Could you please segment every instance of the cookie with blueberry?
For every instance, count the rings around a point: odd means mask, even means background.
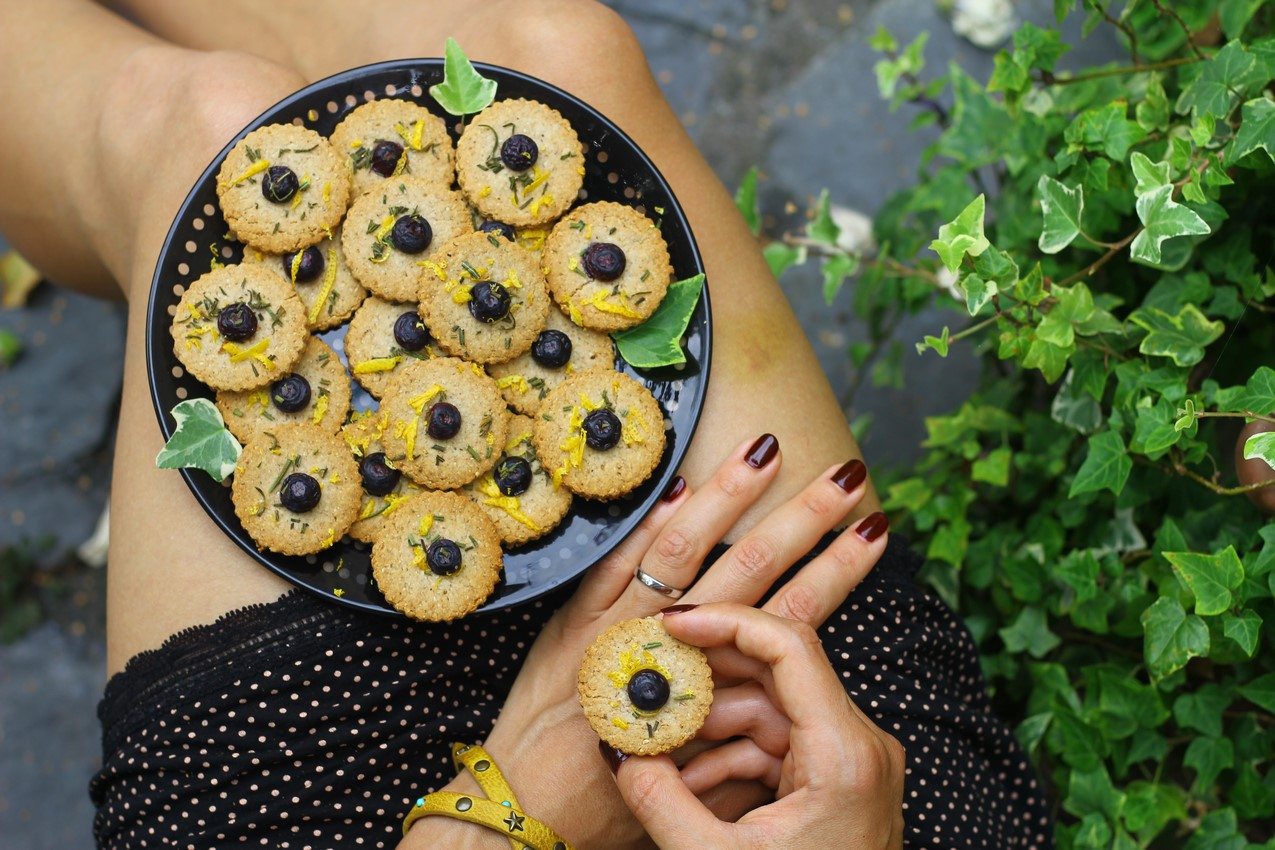
[[[623,330],[644,322],[657,308],[667,292],[673,274],[667,245],[654,222],[635,208],[612,202],[598,202],[578,207],[556,224],[547,239],[543,255],[544,272],[554,299],[576,324],[604,332]]]
[[[281,375],[264,387],[249,391],[219,391],[216,396],[216,404],[228,428],[240,442],[246,442],[261,433],[284,424],[308,423],[335,434],[341,427],[349,411],[351,395],[350,382],[341,361],[328,345],[316,337],[311,337],[300,359],[287,374]]]
[[[379,407],[388,418],[381,440],[388,461],[424,488],[451,489],[465,485],[494,467],[507,438],[509,414],[494,380],[476,364],[447,356],[406,364],[391,381]]]
[[[394,303],[371,295],[362,305],[351,320],[345,339],[345,351],[353,378],[378,400],[384,395],[390,381],[402,365],[417,360],[427,360],[436,353],[436,347],[414,303]]]
[[[362,411],[353,415],[350,422],[342,428],[341,435],[355,457],[358,466],[363,495],[358,518],[348,532],[353,539],[372,543],[380,526],[401,507],[407,499],[421,491],[419,487],[390,461],[386,457],[381,438],[388,423],[388,416],[380,411]]]
[[[344,441],[336,434],[310,424],[292,424],[266,430],[248,440],[236,466],[230,491],[236,515],[258,547],[287,555],[313,554],[333,546],[350,528],[359,513],[361,491],[358,468]]]
[[[253,263],[217,267],[190,284],[174,309],[171,329],[176,357],[191,375],[215,390],[249,390],[262,387],[288,373],[300,357],[308,339],[303,304],[291,286],[277,276]]]
[[[441,189],[450,188],[454,175],[454,148],[444,120],[416,103],[398,98],[383,98],[364,103],[345,116],[332,132],[330,140],[335,150],[344,158],[351,175],[356,196],[377,189],[388,179],[406,175],[425,179]]]
[[[219,169],[216,182],[219,204],[224,217],[236,239],[260,250],[275,253],[295,251],[314,244],[333,233],[350,203],[351,183],[349,172],[327,139],[312,130],[291,124],[272,124],[251,131],[230,150]]]
[[[610,336],[575,325],[555,307],[550,309],[546,328],[538,334],[527,352],[510,361],[489,366],[488,371],[497,381],[508,404],[520,413],[535,415],[545,397],[567,377],[577,372],[593,369],[612,369],[615,362],[614,346]]]
[[[547,395],[536,416],[533,439],[538,457],[554,483],[588,499],[608,500],[624,496],[649,478],[663,456],[666,440],[663,414],[657,401],[644,385],[617,371],[594,369],[569,376]]]
[[[474,231],[469,210],[459,193],[420,177],[401,175],[384,181],[378,187],[357,198],[351,206],[342,230],[342,244],[349,267],[358,281],[375,294],[389,301],[407,302],[416,300],[419,281],[424,271],[423,264],[432,252],[456,237]]]
[[[346,262],[340,244],[340,226],[331,235],[316,244],[297,251],[273,254],[246,247],[244,253],[244,262],[259,264],[277,274],[293,286],[305,307],[307,327],[314,333],[339,326],[349,319],[368,295],[367,290],[355,279]]]
[[[513,359],[527,350],[545,325],[550,307],[548,291],[537,260],[532,254],[512,242],[488,233],[477,232],[459,237],[444,245],[426,261],[419,292],[421,313],[431,334],[445,352],[479,363],[495,363]]]
[[[659,618],[644,618],[619,622],[602,633],[587,649],[578,674],[578,697],[588,723],[603,741],[622,752],[635,755],[655,755],[672,751],[690,741],[703,726],[713,702],[712,671],[702,650],[670,636]]]
[[[464,492],[486,511],[495,524],[504,545],[516,546],[538,538],[553,530],[569,512],[573,497],[566,488],[554,487],[551,477],[538,460],[533,443],[534,423],[529,417],[520,415],[510,418],[508,435],[503,451],[492,470],[467,485]]]
[[[456,166],[458,182],[469,201],[485,217],[519,227],[546,223],[558,218],[574,203],[583,184],[584,172],[581,143],[575,131],[559,112],[539,102],[522,99],[512,99],[495,102],[472,118],[457,143]]]
[[[408,499],[379,529],[371,554],[372,571],[378,588],[392,606],[413,619],[434,622],[455,620],[473,611],[487,599],[497,583],[503,564],[499,536],[490,518],[473,502],[455,493],[424,491]]]

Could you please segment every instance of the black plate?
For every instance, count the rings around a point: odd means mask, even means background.
[[[443,77],[439,58],[387,62],[353,69],[312,84],[275,105],[250,123],[209,165],[183,203],[163,245],[152,283],[147,326],[147,362],[152,396],[165,440],[175,427],[168,411],[182,399],[213,396],[212,391],[185,373],[175,357],[168,325],[185,286],[209,270],[214,253],[222,262],[238,262],[243,249],[226,238],[227,227],[217,207],[215,172],[232,145],[248,132],[266,123],[300,123],[327,136],[350,109],[370,99],[391,96],[411,99],[445,118],[456,135],[457,119],[442,112],[426,91]],[[626,498],[605,504],[577,499],[569,516],[555,531],[534,543],[506,552],[504,578],[480,612],[502,609],[539,597],[590,568],[616,546],[650,510],[670,482],[687,449],[701,413],[709,373],[711,328],[708,292],[705,288],[683,342],[689,359],[682,367],[636,371],[621,362],[621,369],[649,386],[665,411],[667,440],[665,455],[651,478]],[[584,102],[538,79],[501,67],[474,63],[483,75],[498,81],[497,98],[531,97],[557,109],[572,125],[587,147],[582,201],[610,200],[634,205],[657,220],[669,247],[676,280],[704,271],[692,232],[672,191],[652,162],[618,127]],[[259,552],[234,515],[229,488],[198,470],[180,471],[204,510],[243,550],[268,569],[299,586],[350,607],[402,617],[386,603],[370,576],[369,546],[347,538],[316,556],[296,557]],[[320,335],[344,360],[344,326]],[[375,400],[354,383],[354,408],[375,408]]]

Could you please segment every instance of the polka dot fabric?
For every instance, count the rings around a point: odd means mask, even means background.
[[[418,796],[453,778],[449,746],[455,740],[480,741],[487,735],[530,645],[548,617],[567,597],[569,588],[519,608],[449,624],[413,624],[349,611],[297,592],[176,635],[158,650],[141,654],[109,682],[98,710],[103,726],[103,766],[89,786],[97,811],[93,830],[100,848],[263,846],[275,848],[390,848],[399,842],[401,815]],[[952,613],[911,581],[918,561],[896,536],[879,565],[821,630],[826,649],[855,703],[907,750],[905,814],[907,847],[1042,850],[1052,847],[1050,822],[1038,782],[1022,752],[988,705],[972,639]]]

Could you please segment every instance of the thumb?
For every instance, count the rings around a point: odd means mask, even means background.
[[[723,846],[726,826],[713,815],[684,783],[677,767],[667,756],[631,757],[620,763],[616,772],[617,785],[625,803],[658,846],[666,850]]]

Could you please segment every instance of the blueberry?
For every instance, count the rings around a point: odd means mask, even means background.
[[[309,402],[311,397],[311,388],[307,379],[303,376],[294,373],[286,376],[276,381],[272,384],[270,396],[273,403],[280,411],[292,413],[302,410]]]
[[[383,496],[392,492],[399,482],[402,472],[387,465],[385,452],[375,452],[364,456],[360,463],[360,472],[363,488],[368,493],[375,496]]]
[[[320,278],[325,268],[325,260],[323,254],[317,246],[310,246],[300,253],[301,259],[296,271],[295,282],[303,284],[312,282]],[[288,253],[283,255],[282,260],[284,273],[291,281],[293,264],[297,255],[296,253]]]
[[[500,158],[504,165],[514,171],[520,172],[526,170],[535,164],[538,158],[538,147],[535,141],[523,134],[514,134],[503,143],[500,150]]]
[[[483,222],[478,229],[482,232],[498,234],[510,241],[515,241],[516,235],[514,227],[508,224],[499,221],[488,219]]]
[[[627,685],[627,693],[633,705],[638,711],[647,712],[653,712],[663,707],[668,701],[670,694],[670,686],[668,680],[661,673],[648,669],[643,669],[634,674],[630,679]]]
[[[393,329],[393,334],[396,342],[406,351],[417,352],[421,350],[427,345],[431,338],[429,333],[418,313],[412,309],[402,313],[395,322]]]
[[[472,286],[470,291],[471,299],[468,303],[468,307],[471,314],[476,320],[486,323],[493,323],[502,319],[508,315],[511,303],[511,298],[507,290],[502,284],[489,281],[480,281]]]
[[[294,513],[305,513],[315,508],[320,501],[321,489],[317,479],[305,473],[293,473],[285,477],[280,488],[280,501],[283,507]]]
[[[255,334],[258,324],[256,315],[248,305],[242,302],[237,302],[227,306],[220,311],[217,318],[217,328],[222,337],[233,342],[241,342],[250,338]]]
[[[404,152],[402,145],[392,141],[380,141],[374,147],[371,156],[370,169],[383,177],[389,177],[393,175]]]
[[[626,263],[626,258],[623,250],[616,245],[603,242],[590,244],[582,254],[582,265],[585,272],[591,279],[606,281],[610,281],[619,277],[625,269]]]
[[[438,538],[429,545],[426,555],[426,561],[429,568],[433,573],[441,576],[454,574],[460,569],[462,555],[461,550],[457,543],[447,538]]]
[[[452,438],[459,432],[462,422],[461,413],[453,404],[443,401],[436,403],[429,408],[427,431],[430,437],[437,440],[446,440]]]
[[[572,342],[569,336],[560,330],[548,329],[540,333],[533,342],[531,352],[533,359],[539,364],[547,368],[560,368],[566,365],[572,353]]]
[[[608,408],[600,408],[588,414],[583,421],[583,428],[585,432],[587,446],[592,449],[605,451],[614,447],[618,442],[621,435],[622,425],[617,415]]]
[[[432,228],[425,218],[417,214],[408,214],[399,217],[394,223],[390,236],[390,242],[401,252],[411,254],[418,254],[424,251],[429,245],[432,239]]]
[[[532,478],[532,471],[530,465],[524,458],[515,456],[502,458],[497,464],[494,471],[494,480],[499,491],[506,496],[517,496],[529,490]]]
[[[289,167],[276,165],[268,168],[264,174],[261,186],[263,196],[273,203],[281,204],[290,201],[299,189],[300,185],[296,174]]]

